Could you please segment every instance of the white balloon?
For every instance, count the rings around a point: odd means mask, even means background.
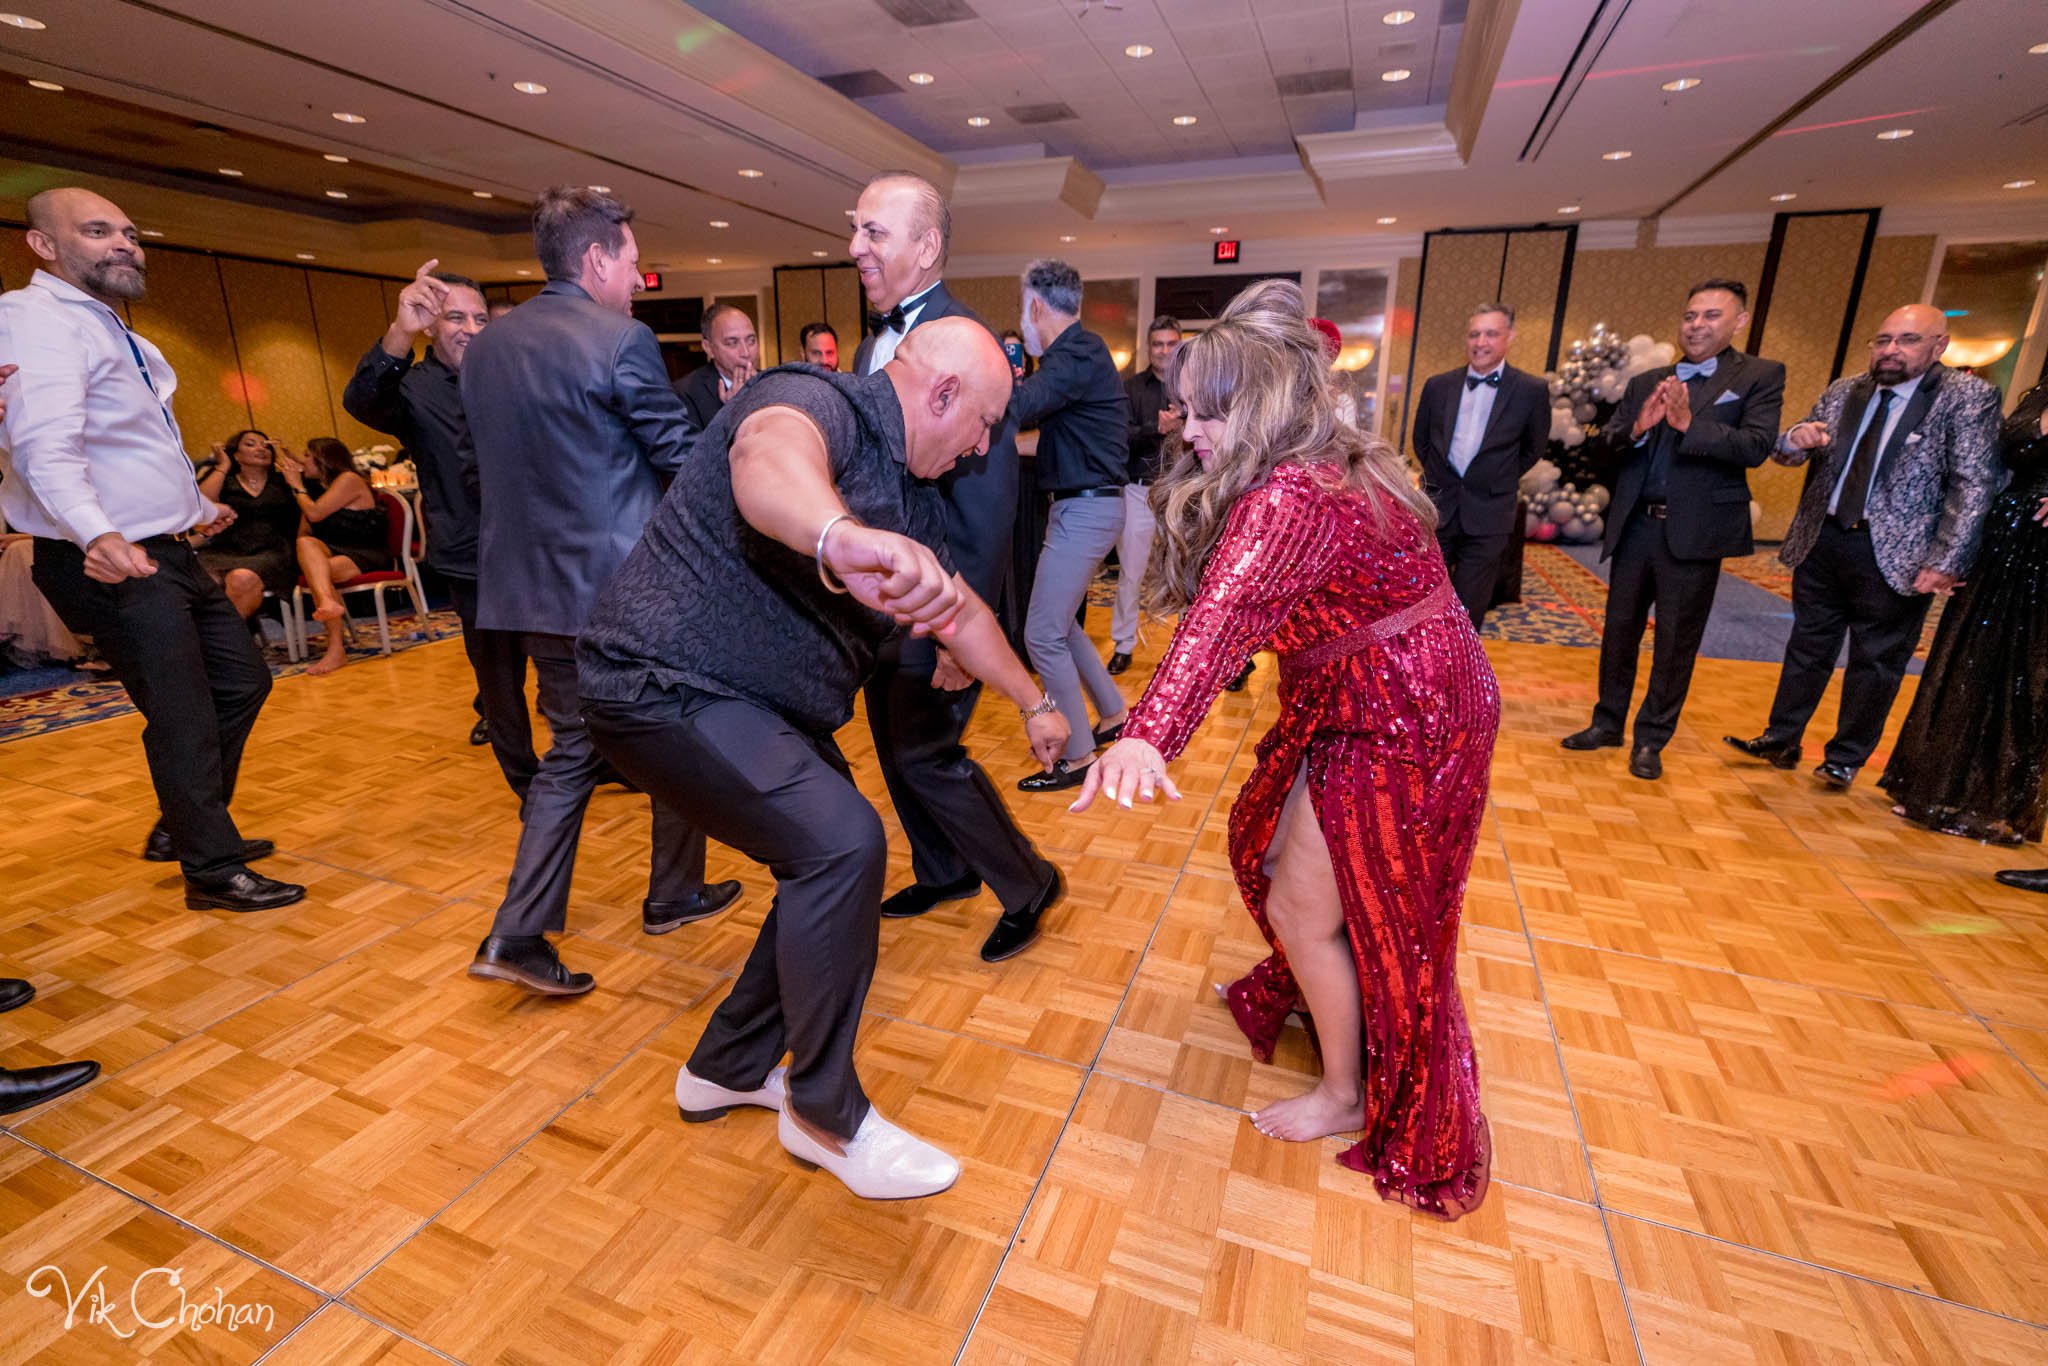
[[[1547,458],[1541,458],[1520,479],[1519,488],[1522,495],[1533,500],[1553,486],[1560,474],[1560,468]],[[1554,432],[1552,438],[1557,440],[1559,434]]]
[[[1574,423],[1560,438],[1563,445],[1568,449],[1573,449],[1584,443],[1586,437],[1584,428]]]
[[[1655,344],[1651,353],[1655,366],[1662,366],[1674,364],[1678,353],[1675,345],[1668,342]]]
[[[1647,334],[1636,334],[1628,339],[1627,348],[1631,354],[1646,353],[1654,346],[1653,339]]]

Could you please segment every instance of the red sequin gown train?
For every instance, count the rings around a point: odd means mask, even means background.
[[[1375,533],[1367,494],[1336,485],[1334,473],[1289,464],[1236,504],[1159,669],[1123,731],[1177,758],[1225,683],[1262,647],[1280,655],[1280,717],[1257,746],[1258,763],[1230,811],[1230,853],[1241,895],[1274,952],[1228,990],[1228,1004],[1258,1059],[1269,1060],[1288,1012],[1307,1009],[1265,915],[1265,858],[1291,785],[1304,764],[1317,820],[1331,855],[1363,997],[1364,1135],[1340,1160],[1372,1177],[1381,1196],[1451,1219],[1479,1204],[1487,1186],[1491,1153],[1470,1032],[1456,985],[1456,949],[1463,893],[1483,814],[1500,706],[1495,676],[1453,591],[1433,537],[1403,509],[1391,509],[1394,527]]]

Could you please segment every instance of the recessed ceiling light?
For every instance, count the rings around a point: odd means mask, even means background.
[[[332,163],[341,164],[349,164],[350,158],[344,155],[336,154],[324,154],[324,160]]]
[[[1583,206],[1576,204],[1569,204],[1558,207],[1557,212],[1562,215],[1571,215],[1580,213]]]
[[[309,261],[317,259],[314,253],[300,252],[295,254],[297,259],[302,260]]]
[[[472,190],[472,196],[479,199],[489,200],[495,197],[493,192],[478,190]]]
[[[25,30],[43,30],[48,26],[42,21],[23,15],[11,13],[0,13],[0,23]]]
[[[1628,159],[1632,156],[1632,152],[1628,150],[1614,150],[1602,154],[1602,159],[1609,161],[1619,161]]]
[[[32,87],[41,90],[53,92],[61,92],[66,88],[57,83],[40,79],[30,79],[26,82]]]
[[[1069,234],[1061,234],[1059,240],[1063,243],[1072,243],[1077,240],[1075,235]]]
[[[349,198],[348,192],[336,189],[329,189],[325,191],[326,197],[338,200],[345,200]]]
[[[1376,223],[1380,225],[1390,225],[1397,222],[1396,216],[1381,216],[1376,219]]]
[[[709,220],[709,226],[714,229],[725,229],[730,227],[729,221],[725,220]]]
[[[763,178],[765,173],[757,169],[751,168],[739,169],[737,173],[741,178],[754,179]]]
[[[519,93],[536,96],[548,93],[548,87],[544,84],[532,81],[519,81],[514,83],[513,88]]]
[[[987,116],[975,115],[977,116],[970,116],[966,121],[968,126],[976,128],[984,128],[990,125],[991,121]]]
[[[163,237],[165,233],[161,230],[151,229],[140,229],[141,235],[149,237],[158,238]]]
[[[1697,87],[1702,83],[1700,78],[1685,77],[1669,81],[1661,84],[1660,88],[1666,92],[1677,93],[1693,89]]]
[[[523,277],[531,276],[533,272],[529,269],[522,269],[524,268],[515,270],[516,274]]]
[[[706,259],[707,263],[714,265],[722,264],[722,258],[716,257],[707,257]]]
[[[926,86],[934,83],[935,77],[932,73],[920,71],[910,73],[907,78],[913,85]]]
[[[1172,124],[1178,127],[1186,127],[1195,125],[1198,121],[1198,116],[1186,114],[1173,117]]]
[[[1395,9],[1382,16],[1382,23],[1391,26],[1398,26],[1407,24],[1415,19],[1416,15],[1414,11],[1405,9]]]
[[[1212,235],[1221,236],[1226,234],[1228,230],[1226,226],[1214,226],[1209,230]]]
[[[355,113],[343,111],[332,112],[331,117],[337,121],[353,125],[367,123],[366,117]]]
[[[2033,187],[2037,182],[2033,179],[2019,179],[2003,183],[2001,188],[2009,190],[2018,190]]]
[[[1126,56],[1135,59],[1142,59],[1153,55],[1154,49],[1146,44],[1133,44],[1126,47],[1124,51]]]
[[[244,172],[238,169],[223,167],[217,168],[219,174],[232,178],[239,178],[243,176]]]
[[[1412,70],[1405,68],[1395,68],[1381,73],[1380,79],[1384,82],[1393,83],[1407,80],[1413,75]]]
[[[1879,132],[1876,136],[1877,140],[1895,141],[1910,137],[1914,134],[1914,130],[1909,128],[1895,128]]]
[[[599,194],[611,194],[611,187],[607,185],[592,184],[586,187]]]
[[[827,258],[830,254],[827,250],[816,249],[811,252],[812,256],[816,258]]]
[[[1784,192],[1770,196],[1770,202],[1777,203],[1790,202],[1798,197],[1796,192]]]

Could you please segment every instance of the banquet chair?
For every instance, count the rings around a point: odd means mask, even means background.
[[[367,591],[374,596],[381,655],[391,654],[391,648],[385,592],[391,589],[403,589],[412,601],[417,631],[422,639],[430,639],[423,586],[417,562],[425,550],[409,501],[387,490],[375,490],[374,496],[387,517],[388,547],[398,568],[367,572],[334,587],[346,606],[348,595]],[[301,657],[306,653],[306,597],[310,590],[302,576],[292,595],[288,647],[295,648]],[[340,620],[351,633],[354,628],[346,610]]]

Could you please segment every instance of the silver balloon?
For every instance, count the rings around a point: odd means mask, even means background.
[[[1573,410],[1573,415],[1576,420],[1581,423],[1591,422],[1597,414],[1597,409],[1592,403],[1581,400]]]

